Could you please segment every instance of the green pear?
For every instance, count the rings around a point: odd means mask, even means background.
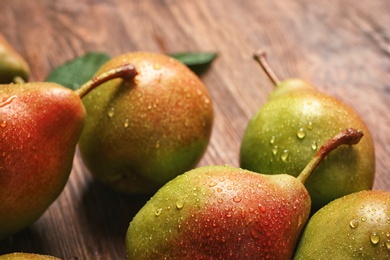
[[[32,253],[18,252],[14,252],[16,253],[11,253],[3,255],[0,255],[0,260],[59,260],[61,259],[53,256]]]
[[[229,166],[205,166],[191,170],[178,176],[160,188],[135,216],[129,225],[126,236],[127,259],[291,259],[300,234],[310,214],[311,202],[309,194],[303,184],[311,173],[325,157],[328,153],[342,144],[353,144],[359,141],[362,136],[362,132],[352,129],[348,129],[327,142],[317,153],[297,178],[287,174],[271,175],[265,175]]]
[[[80,154],[86,166],[94,177],[99,181],[118,191],[129,194],[146,193],[151,193],[179,174],[196,166],[206,149],[210,138],[213,120],[213,112],[212,101],[206,88],[198,77],[187,66],[175,59],[162,54],[143,52],[135,52],[121,55],[114,58],[101,67],[98,74],[125,63],[135,66],[136,74],[133,78],[126,80],[112,80],[95,89],[83,98],[83,102],[87,110],[88,116],[79,143]]]
[[[17,78],[21,78],[24,82],[28,80],[30,73],[30,69],[28,64],[25,60],[10,44],[0,32],[0,84],[10,83],[20,80]]]
[[[243,135],[240,151],[240,167],[253,171],[268,174],[288,173],[294,176],[298,175],[300,171],[317,151],[320,144],[326,141],[331,136],[348,127],[359,129],[364,133],[365,137],[358,145],[351,147],[344,147],[331,154],[305,183],[312,200],[313,210],[317,210],[331,201],[350,193],[372,188],[375,175],[375,159],[374,144],[368,128],[356,112],[350,107],[335,98],[318,91],[310,84],[300,79],[290,79],[280,82],[273,73],[266,61],[265,53],[255,53],[256,58],[276,85],[276,89],[270,95],[269,99],[250,120]]]
[[[134,72],[134,67],[124,66],[104,73],[88,82],[75,92],[55,83],[40,82],[17,84],[0,85],[0,131],[1,135],[0,148],[0,240],[21,230],[36,221],[59,195],[62,191],[68,179],[71,169],[77,142],[84,124],[85,110],[81,98],[92,89],[107,80],[117,77],[125,77]]]
[[[305,260],[314,259],[318,260],[327,259],[390,259],[390,192],[372,190],[353,193],[333,201],[319,210],[311,217],[304,230],[295,254],[294,259],[298,260],[300,259]]]

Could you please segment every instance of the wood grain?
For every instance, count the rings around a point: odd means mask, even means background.
[[[202,79],[209,90],[214,101],[215,121],[211,142],[203,159],[199,165],[226,164],[237,166],[240,142],[248,120],[266,100],[273,87],[271,83],[252,58],[252,53],[259,48],[267,50],[271,64],[280,78],[299,77],[310,81],[321,90],[337,97],[356,109],[371,130],[376,146],[376,178],[374,188],[390,190],[390,177],[388,179],[390,146],[390,49],[389,45],[390,33],[390,2],[385,0],[363,0],[359,1],[321,0],[274,1],[206,0],[144,0],[140,1],[112,0],[101,1],[97,0],[40,0],[34,1],[14,0],[0,2],[0,31],[27,60],[32,68],[32,81],[42,81],[52,69],[68,60],[90,51],[104,51],[113,56],[131,51],[142,50],[161,52],[202,51],[217,51],[220,55]],[[0,243],[0,253],[19,251],[49,254],[65,259],[125,259],[124,238],[129,222],[146,201],[148,196],[132,197],[120,195],[95,182],[86,170],[77,152],[69,182],[59,198],[36,223],[18,234]]]

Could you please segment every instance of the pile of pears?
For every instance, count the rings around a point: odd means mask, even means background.
[[[75,91],[51,82],[23,82],[13,80],[16,76],[25,80],[24,74],[16,70],[14,66],[6,66],[5,69],[14,72],[8,84],[0,85],[1,132],[0,159],[0,240],[18,232],[36,221],[56,199],[62,191],[69,177],[77,143],[79,146],[81,156],[87,168],[96,179],[118,191],[129,194],[152,193],[174,177],[196,166],[204,153],[210,139],[213,120],[213,103],[206,88],[197,75],[181,62],[167,55],[144,52],[122,54],[106,63],[94,77]]]
[[[240,168],[225,165],[196,167],[206,150],[210,140],[214,118],[212,98],[200,78],[183,63],[167,55],[147,52],[133,52],[114,57],[100,68],[92,79],[75,91],[55,83],[43,82],[28,82],[30,70],[26,62],[4,39],[0,37],[0,65],[1,146],[0,151],[0,240],[7,238],[35,222],[57,198],[65,186],[70,174],[77,144],[86,168],[96,180],[119,192],[132,195],[144,193],[151,194],[151,198],[131,221],[125,238],[128,259],[350,259],[377,256],[382,259],[390,256],[390,196],[388,192],[371,190],[375,173],[375,155],[373,141],[367,127],[353,109],[333,97],[323,94],[302,79],[279,81],[268,64],[264,52],[255,53],[255,57],[276,86],[269,99],[249,121],[242,140],[240,154]],[[0,257],[7,259],[18,259],[29,254],[17,253]]]

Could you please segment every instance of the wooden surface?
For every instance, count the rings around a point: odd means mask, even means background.
[[[252,53],[259,48],[267,50],[270,63],[280,78],[299,77],[310,81],[321,90],[339,98],[356,109],[371,130],[376,146],[376,173],[375,188],[390,190],[390,113],[390,2],[386,0],[327,0],[315,1],[307,0],[285,1],[262,0],[254,1],[230,0],[180,0],[141,0],[137,1],[119,0],[33,0],[0,1],[0,31],[28,61],[32,70],[32,81],[42,81],[53,68],[88,51],[104,51],[113,56],[131,51],[144,50],[158,52],[217,51],[220,55],[202,79],[209,90],[214,101],[215,121],[211,142],[203,159],[199,165],[226,164],[237,166],[240,141],[249,118],[266,102],[268,95],[274,87],[252,58]],[[65,189],[59,198],[37,222],[20,233],[0,243],[0,253],[22,251],[49,254],[65,259],[125,259],[124,239],[127,227],[133,216],[147,200],[148,196],[130,197],[115,193],[92,180],[76,153],[72,174]]]

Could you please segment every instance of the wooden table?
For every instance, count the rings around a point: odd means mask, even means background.
[[[106,52],[113,56],[132,51],[143,50],[158,52],[207,51],[217,51],[219,55],[202,79],[209,90],[214,101],[215,121],[211,142],[203,159],[199,165],[220,164],[238,165],[238,157],[241,139],[249,118],[266,102],[268,94],[273,90],[273,85],[252,58],[252,53],[259,48],[267,50],[270,63],[280,78],[300,77],[310,81],[321,90],[337,97],[356,109],[371,130],[376,146],[376,178],[374,188],[390,190],[390,179],[388,175],[390,167],[390,45],[390,2],[386,0],[327,0],[315,1],[307,0],[285,1],[262,0],[254,1],[230,0],[199,0],[195,1],[153,0],[128,1],[124,0],[89,1],[75,0],[0,1],[0,31],[28,61],[32,70],[32,81],[43,81],[50,71],[59,65],[88,51],[99,51]],[[86,171],[77,153],[72,173],[63,193],[38,221],[20,233],[0,243],[0,253],[22,251],[49,254],[65,259],[125,259],[124,239],[127,227],[133,216],[147,200],[147,196],[131,197],[118,194],[95,182]]]

